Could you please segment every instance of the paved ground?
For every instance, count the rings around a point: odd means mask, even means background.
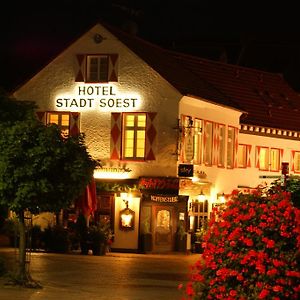
[[[186,255],[184,254],[178,254],[162,255],[110,253],[104,256],[95,256],[91,255],[85,256],[78,254],[60,254],[32,253],[30,260],[30,272],[33,278],[41,283],[43,287],[42,289],[31,289],[5,285],[5,280],[0,278],[0,300],[7,300],[87,300],[102,300],[106,299],[113,300],[173,300],[180,299],[182,295],[177,288],[180,283],[184,283],[188,280],[189,268],[199,258],[199,254]],[[4,248],[0,248],[0,256],[4,256],[10,263],[15,261],[15,253],[14,249]]]

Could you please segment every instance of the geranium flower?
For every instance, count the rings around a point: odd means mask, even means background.
[[[282,192],[278,187],[276,194],[258,189],[247,194],[243,194],[235,189],[225,206],[216,208],[203,243],[204,250],[202,256],[194,267],[194,274],[186,289],[186,299],[193,299],[197,300],[208,299],[252,299],[300,299],[300,273],[299,269],[300,253],[300,211],[293,206],[290,200],[290,193]]]

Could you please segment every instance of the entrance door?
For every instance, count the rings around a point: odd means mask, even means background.
[[[173,249],[174,221],[175,217],[174,212],[174,208],[170,206],[153,206],[153,224],[152,231],[154,239],[153,240],[153,252],[165,252],[172,251]]]

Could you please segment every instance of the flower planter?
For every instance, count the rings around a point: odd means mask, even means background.
[[[92,245],[92,251],[93,255],[102,256],[100,255],[105,255],[106,253],[106,244],[102,243],[96,243]]]

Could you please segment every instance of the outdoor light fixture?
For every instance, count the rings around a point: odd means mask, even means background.
[[[206,197],[203,193],[202,189],[201,191],[202,192],[198,195],[197,200],[201,202],[205,201]]]
[[[94,35],[94,42],[97,43],[97,44],[102,42],[104,38],[99,34],[98,33]]]
[[[128,194],[126,193],[120,193],[120,197],[121,197],[126,206],[125,209],[121,210],[120,213],[120,221],[119,225],[121,230],[133,230],[134,228],[134,226],[135,212],[128,207]]]
[[[218,201],[221,203],[225,203],[225,199],[226,201],[224,191],[222,194],[218,194],[217,197]]]

